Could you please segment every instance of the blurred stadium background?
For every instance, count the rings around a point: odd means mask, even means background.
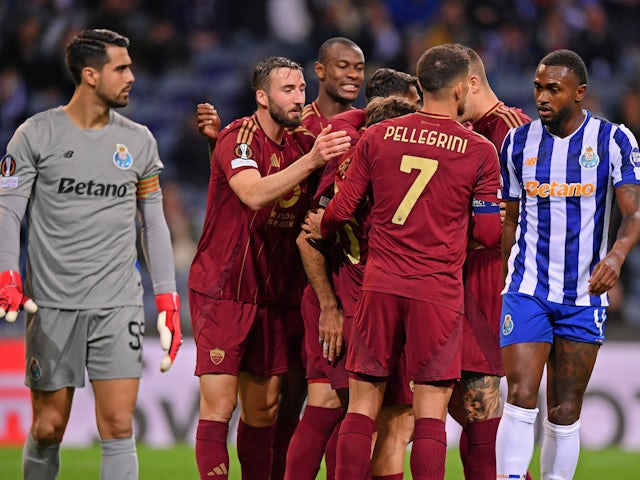
[[[330,36],[347,36],[364,48],[368,75],[382,65],[414,73],[416,60],[427,47],[444,42],[460,42],[476,48],[484,60],[492,87],[505,103],[522,108],[535,118],[531,84],[537,61],[550,50],[568,47],[583,55],[590,75],[586,105],[593,113],[627,125],[640,139],[640,0],[262,0],[240,1],[210,0],[0,0],[0,148],[4,148],[16,127],[27,117],[41,110],[66,103],[74,87],[64,68],[63,45],[82,28],[109,28],[129,36],[136,80],[125,115],[149,126],[157,139],[165,170],[162,177],[167,219],[171,228],[180,294],[186,299],[186,278],[203,222],[208,176],[207,144],[195,126],[195,104],[208,100],[218,108],[223,124],[255,110],[249,77],[258,59],[275,54],[291,57],[306,66],[309,102],[318,94],[313,65],[319,45]],[[640,247],[627,260],[621,280],[611,293],[612,305],[607,323],[608,342],[603,348],[585,404],[582,444],[587,448],[617,447],[640,451],[640,378],[634,370],[640,357]],[[136,420],[137,440],[153,447],[169,447],[180,442],[192,442],[197,420],[198,385],[193,375],[194,355],[187,301],[183,302],[182,321],[185,343],[174,368],[162,377],[157,370],[159,356],[155,328],[155,310],[149,279],[145,275],[147,320],[146,363]],[[24,350],[22,343],[24,320],[11,324],[0,322],[0,446],[21,445],[30,421],[28,391],[22,385]],[[78,391],[65,444],[86,447],[96,441],[90,388]],[[365,105],[362,96],[356,106]]]

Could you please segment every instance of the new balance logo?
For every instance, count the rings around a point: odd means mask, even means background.
[[[224,463],[220,463],[220,464],[212,469],[212,471],[206,473],[208,477],[213,477],[221,475],[227,475],[228,471],[227,467]]]

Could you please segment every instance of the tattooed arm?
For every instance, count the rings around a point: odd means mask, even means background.
[[[634,184],[623,184],[616,189],[616,196],[618,205],[622,214],[622,221],[614,245],[604,258],[595,267],[589,281],[589,294],[594,295],[600,295],[612,288],[619,276],[621,267],[628,254],[633,248],[640,238],[640,185]]]

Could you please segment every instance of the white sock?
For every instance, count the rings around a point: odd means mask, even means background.
[[[136,446],[134,436],[128,438],[101,440],[102,456],[100,476],[101,480],[138,480],[138,463]]]
[[[571,425],[557,425],[550,422],[545,417],[544,422],[544,436],[542,446],[540,462],[541,468],[541,478],[544,480],[569,480],[573,478],[577,466],[580,449],[580,440],[579,436],[580,420]]]
[[[539,409],[528,409],[505,403],[496,438],[496,468],[497,478],[524,479],[533,455],[534,445],[534,426]]]
[[[22,456],[23,476],[24,480],[51,480],[56,479],[59,471],[60,459],[59,453],[60,445],[56,445],[41,447],[37,445],[31,433],[29,433],[24,446]]]

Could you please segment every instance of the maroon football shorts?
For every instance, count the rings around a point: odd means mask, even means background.
[[[382,405],[385,407],[390,406],[409,405],[413,405],[413,392],[411,388],[411,379],[409,373],[406,352],[403,350],[391,374],[388,378]]]
[[[318,300],[312,288],[308,284],[304,291],[302,299],[302,315],[304,322],[305,331],[304,336],[304,342],[306,357],[306,377],[308,383],[330,383],[333,389],[348,388],[348,378],[345,366],[346,351],[344,352],[345,345],[343,345],[343,352],[339,358],[330,364],[323,356],[323,352],[322,345],[319,341],[319,332],[318,325],[320,314],[320,309]]]
[[[288,314],[288,310],[276,307],[259,305],[239,301],[215,299],[190,290],[189,299],[193,330],[197,351],[195,375],[212,374],[226,374],[237,375],[241,371],[260,376],[270,376],[286,372],[288,367],[286,337],[284,329],[284,320]]]
[[[406,350],[409,378],[416,383],[429,383],[460,378],[461,363],[460,354],[462,326],[462,314],[456,310],[414,299],[381,292],[363,291],[357,309],[351,332],[347,360],[347,371],[372,377],[388,377],[402,350]]]
[[[500,320],[502,299],[500,294],[503,283],[503,277],[501,253],[496,249],[480,249],[469,251],[464,265],[465,317],[463,324],[462,357],[462,370],[498,376],[504,376],[504,371],[501,357],[500,344]]]

